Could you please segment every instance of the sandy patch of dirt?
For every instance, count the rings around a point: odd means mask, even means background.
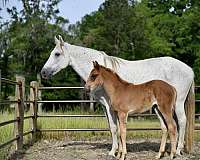
[[[74,141],[66,140],[62,141],[52,140],[43,140],[36,143],[32,146],[29,147],[24,150],[24,153],[19,154],[15,154],[10,157],[9,160],[19,160],[17,159],[24,160],[114,160],[117,159],[111,156],[108,156],[108,153],[111,148],[111,141],[107,140],[95,141]],[[157,153],[159,149],[160,141],[159,139],[149,140],[138,140],[129,140],[127,143],[127,147],[128,153],[125,160],[154,160]],[[176,157],[175,160],[200,160],[200,142],[196,142],[194,148],[194,152],[191,154],[184,154],[180,157]],[[166,156],[161,159],[168,160],[170,155],[166,155]],[[166,147],[169,148],[169,143]]]

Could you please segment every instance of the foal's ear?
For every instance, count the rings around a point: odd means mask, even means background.
[[[58,35],[61,47],[62,46],[64,46],[64,41],[61,35]]]
[[[97,61],[93,61],[93,65],[95,69],[99,70],[99,65]]]

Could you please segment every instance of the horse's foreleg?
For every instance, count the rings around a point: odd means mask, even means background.
[[[106,112],[109,125],[111,133],[112,139],[112,148],[110,152],[109,151],[109,155],[114,156],[115,156],[116,151],[118,148],[117,132],[117,116],[115,112],[111,110],[109,105],[108,104],[104,105],[106,106]]]
[[[109,151],[109,155],[114,156],[115,156],[116,151],[118,148],[117,133],[117,116],[115,112],[111,110],[111,107],[109,106],[109,102],[107,98],[105,97],[107,96],[103,96],[99,98],[99,100],[105,107],[103,108],[107,118],[111,133],[112,139],[112,148],[110,152]]]

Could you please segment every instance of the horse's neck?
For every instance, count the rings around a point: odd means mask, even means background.
[[[70,45],[69,49],[68,47],[70,53],[71,63],[70,63],[73,69],[80,75],[82,79],[86,81],[88,77],[90,72],[92,69],[92,61],[98,61],[100,64],[103,63],[103,56],[104,56],[101,52],[91,49],[77,46],[71,45]]]

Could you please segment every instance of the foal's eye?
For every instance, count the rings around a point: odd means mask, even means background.
[[[59,51],[58,53],[57,51],[55,54],[56,57],[59,57],[60,55]]]
[[[92,80],[90,81],[95,81],[95,80],[97,76],[98,75],[92,75],[90,79]]]

